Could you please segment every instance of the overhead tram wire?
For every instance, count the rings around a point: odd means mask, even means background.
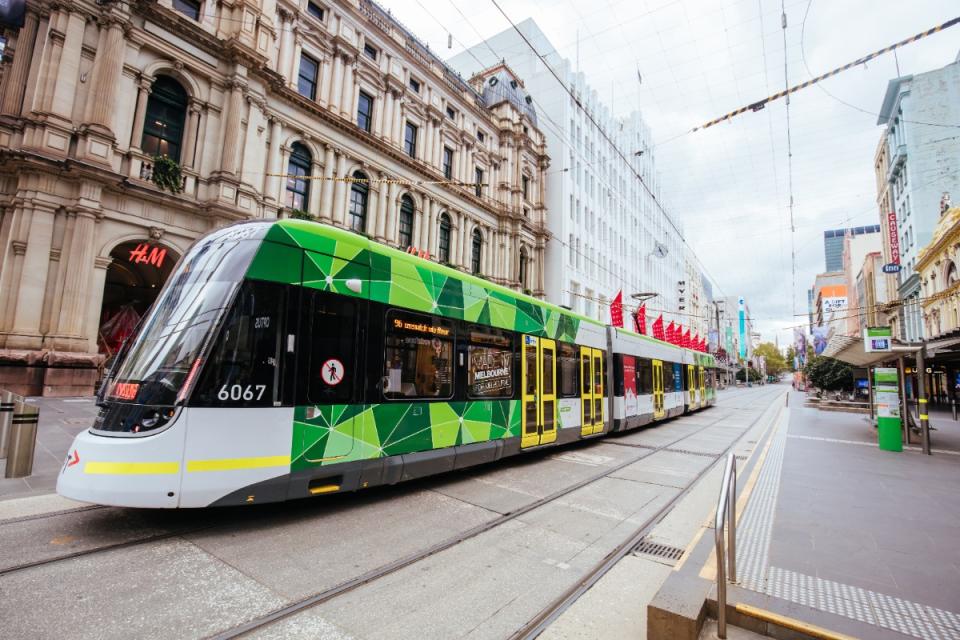
[[[527,37],[518,27],[501,6],[497,0],[490,0],[528,47],[547,69],[595,128],[627,166],[663,214],[666,219],[677,234],[683,245],[687,247],[706,275],[712,280],[721,293],[725,293],[718,280],[712,276],[689,244],[670,214],[665,209],[662,204],[630,162],[627,157],[583,105],[581,100],[561,78],[540,52],[533,45]]]
[[[762,109],[769,103],[789,95],[868,61],[946,29],[960,24],[960,15],[941,24],[883,48],[821,75],[808,80],[751,104],[743,106],[720,117],[694,128],[693,131],[702,130],[731,119],[748,111],[756,112]],[[945,126],[955,126],[960,127],[960,125],[941,125]],[[495,5],[497,0],[491,0]]]
[[[843,105],[860,112],[875,117],[880,117],[880,114],[863,108],[846,101],[835,95],[825,88],[822,84],[817,84],[818,88],[830,98]],[[806,58],[804,45],[805,27],[807,19],[813,0],[808,0],[801,27],[801,33],[800,46],[801,58],[807,73],[811,76],[813,75]],[[933,123],[900,118],[900,121],[905,123],[936,127],[960,127],[960,124],[953,125],[946,123]],[[897,69],[897,75],[900,76],[898,64]],[[897,55],[894,49],[894,55]]]

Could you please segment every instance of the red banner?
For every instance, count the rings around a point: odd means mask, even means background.
[[[634,323],[636,332],[642,335],[647,335],[646,328],[646,312],[645,305],[641,305],[640,307],[634,315]]]
[[[625,408],[628,416],[636,414],[637,410],[636,368],[635,357],[625,355],[623,358],[623,375],[625,394]]]
[[[890,211],[887,215],[888,234],[890,247],[890,259],[892,264],[900,264],[899,238],[897,228],[896,211]]]
[[[691,345],[691,338],[690,329],[688,328],[685,333],[683,337],[683,346],[688,349]]]
[[[654,338],[665,342],[666,337],[664,332],[664,328],[661,314],[656,321],[655,320],[652,326],[653,334]]]
[[[612,325],[616,327],[623,327],[623,314],[622,293],[622,289],[613,300],[610,308]]]

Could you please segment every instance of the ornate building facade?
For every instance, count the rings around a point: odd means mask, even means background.
[[[97,369],[151,304],[176,260],[198,236],[236,220],[296,215],[347,228],[403,250],[410,247],[464,271],[542,297],[544,288],[543,258],[546,241],[545,174],[550,160],[534,114],[509,92],[480,91],[463,80],[388,13],[369,0],[166,0],[148,1],[40,0],[30,3],[24,28],[9,35],[0,74],[0,386],[28,394],[89,394],[98,376]]]

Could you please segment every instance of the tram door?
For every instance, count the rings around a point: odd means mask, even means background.
[[[525,335],[523,339],[522,365],[523,413],[523,429],[520,447],[530,447],[550,443],[556,441],[556,417],[557,413],[556,390],[556,344],[553,340]]]
[[[696,384],[695,367],[692,365],[687,365],[687,377],[688,399],[688,403],[691,408],[697,408],[696,395]]]
[[[699,384],[700,402],[701,406],[706,406],[706,399],[707,401],[705,382],[705,371],[703,366],[698,367]]]
[[[603,362],[604,355],[602,350],[585,347],[581,347],[581,406],[582,418],[581,435],[585,436],[602,433],[604,425],[603,398],[604,397]]]
[[[657,419],[663,418],[665,414],[664,405],[663,361],[658,360],[653,360],[653,398],[654,418]]]

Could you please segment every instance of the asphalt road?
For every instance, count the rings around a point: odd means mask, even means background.
[[[350,591],[250,633],[253,638],[505,638],[511,635],[667,504],[676,498],[732,444],[742,453],[750,452],[784,389],[775,386],[725,391],[714,408],[633,433],[535,454],[481,468],[382,489],[285,504],[232,509],[176,512],[99,508],[0,523],[0,634],[5,638],[202,638],[214,635],[473,530],[469,538]],[[477,534],[475,529],[540,499],[642,456],[637,460],[575,491]],[[635,584],[657,576],[632,575]]]

